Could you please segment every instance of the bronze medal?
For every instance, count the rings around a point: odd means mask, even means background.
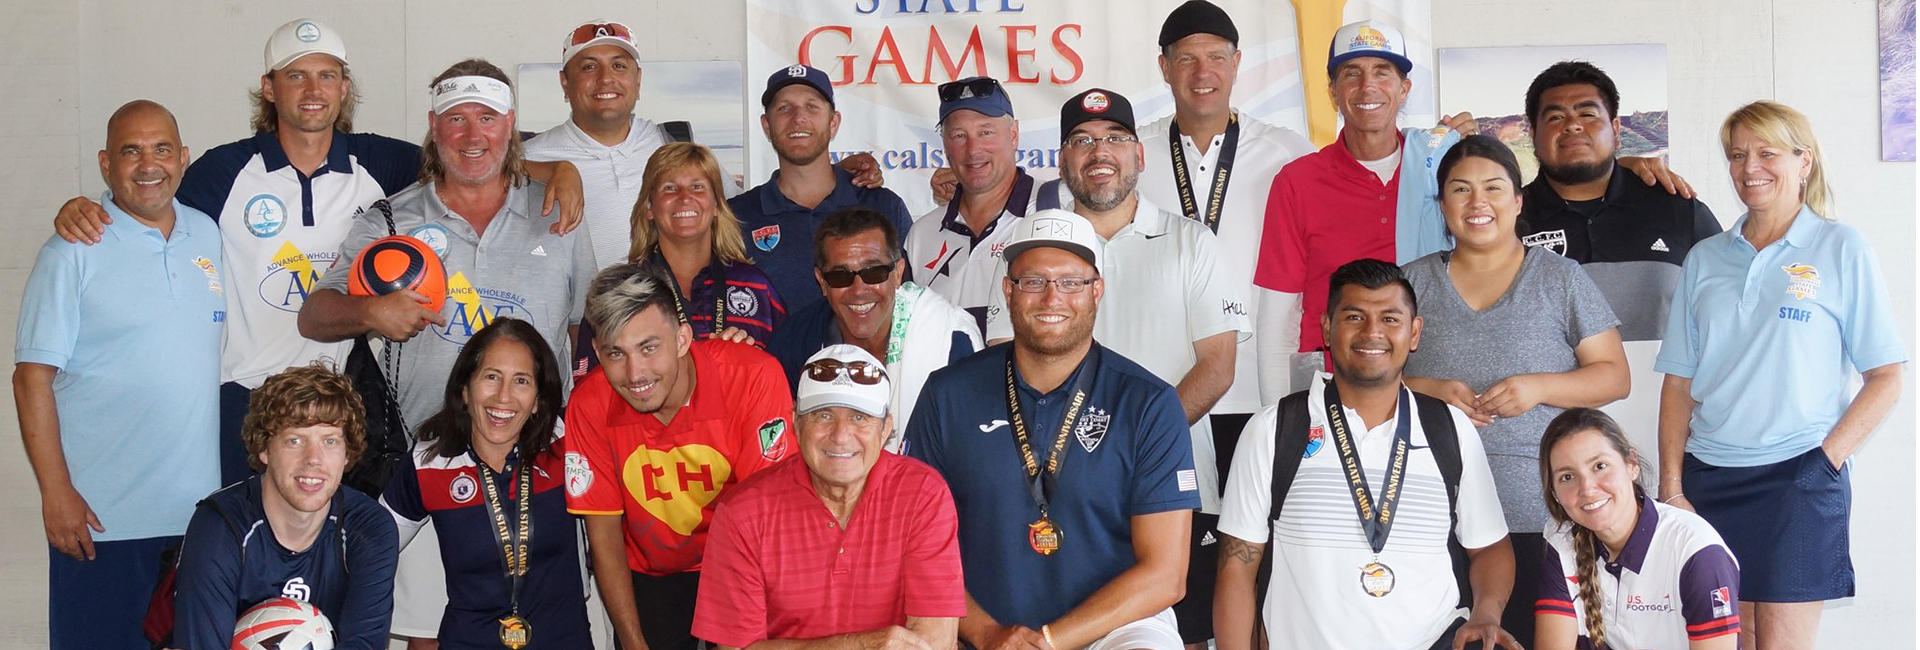
[[[1360,583],[1363,590],[1369,595],[1377,598],[1386,596],[1392,591],[1395,585],[1395,575],[1391,568],[1382,563],[1375,561],[1361,568]]]
[[[530,644],[530,626],[526,619],[515,614],[499,620],[499,638],[504,646],[513,650],[519,650]]]
[[[1043,517],[1043,518],[1029,525],[1029,543],[1035,552],[1044,556],[1048,556],[1059,550],[1061,533],[1051,520]]]

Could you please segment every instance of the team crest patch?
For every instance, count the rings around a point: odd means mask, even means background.
[[[749,291],[740,287],[728,287],[726,297],[726,303],[731,313],[743,316],[750,316],[757,313],[758,305],[757,298]]]
[[[1303,456],[1303,458],[1311,458],[1324,446],[1325,436],[1324,426],[1312,426],[1309,430]]]
[[[1086,414],[1076,426],[1074,432],[1075,438],[1086,452],[1091,453],[1096,450],[1103,440],[1110,426],[1111,415],[1106,411],[1097,407],[1089,406]]]
[[[1540,232],[1522,237],[1523,244],[1529,247],[1543,248],[1556,254],[1565,256],[1567,248],[1567,240],[1565,230],[1553,230]]]
[[[1110,101],[1107,95],[1101,92],[1090,92],[1082,100],[1083,109],[1092,113],[1102,113],[1106,111],[1110,105]]]
[[[787,428],[787,421],[783,418],[774,418],[764,423],[758,427],[758,439],[760,444],[762,457],[767,460],[778,460],[784,456],[786,449],[786,438],[784,434]]]
[[[763,251],[771,251],[779,244],[781,237],[781,230],[779,225],[772,225],[752,230],[751,238],[755,246]]]
[[[208,278],[208,287],[211,292],[217,296],[223,295],[223,290],[219,281],[220,277],[219,272],[215,265],[209,258],[202,256],[191,260],[203,273]]]
[[[569,496],[580,497],[586,493],[594,479],[594,474],[586,458],[577,452],[567,452],[564,461],[566,481],[566,489]]]
[[[319,27],[314,22],[302,22],[296,27],[295,34],[296,38],[303,42],[310,43],[318,41],[321,35]]]
[[[1810,265],[1798,263],[1792,263],[1781,267],[1788,277],[1787,294],[1801,300],[1817,298],[1816,292],[1821,283],[1821,279],[1816,268]]]
[[[446,228],[435,224],[429,224],[416,227],[407,234],[418,239],[429,246],[434,252],[444,260],[447,256],[450,238],[450,233]]]
[[[457,503],[466,503],[471,501],[477,493],[477,481],[470,475],[462,474],[451,481],[449,488],[449,496]]]
[[[287,220],[285,203],[273,194],[258,194],[247,201],[243,216],[244,224],[249,232],[258,238],[268,238],[278,234],[283,230]]]
[[[1732,607],[1729,588],[1724,586],[1710,591],[1710,595],[1712,606],[1712,614],[1717,618],[1730,616],[1732,613]]]

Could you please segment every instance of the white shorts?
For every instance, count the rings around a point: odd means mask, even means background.
[[[1184,647],[1173,610],[1169,607],[1152,616],[1123,625],[1089,645],[1085,650],[1180,650]]]
[[[430,518],[399,556],[394,583],[394,605],[390,633],[397,636],[437,639],[439,625],[447,604],[447,583],[434,524]]]

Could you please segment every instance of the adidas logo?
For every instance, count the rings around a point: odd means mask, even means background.
[[[536,246],[536,248],[531,251],[531,254],[535,256],[547,256],[547,252],[545,251],[543,246]]]
[[[1651,247],[1651,251],[1662,252],[1670,252],[1669,247],[1664,242],[1664,238],[1657,238]]]
[[[1207,531],[1203,535],[1201,542],[1201,546],[1211,545],[1217,542],[1217,539],[1213,536],[1211,531]]]

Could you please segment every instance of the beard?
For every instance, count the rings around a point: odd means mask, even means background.
[[[1064,179],[1076,203],[1083,205],[1097,212],[1104,212],[1118,207],[1134,192],[1140,173],[1136,170],[1130,173],[1119,173],[1120,182],[1109,187],[1108,191],[1100,192],[1089,186],[1082,174],[1066,174]]]
[[[807,145],[782,145],[777,139],[773,147],[782,161],[798,166],[805,166],[810,165],[826,152],[830,143],[821,134],[817,134],[813,137],[808,139],[811,144]]]
[[[1572,163],[1561,165],[1550,165],[1542,161],[1540,167],[1540,173],[1552,181],[1564,185],[1582,184],[1598,180],[1606,176],[1613,169],[1614,161],[1609,158],[1587,163]]]
[[[1072,353],[1081,345],[1091,339],[1097,308],[1086,311],[1063,327],[1045,327],[1025,317],[1025,313],[1010,313],[1012,327],[1016,344],[1042,356],[1054,357]]]

